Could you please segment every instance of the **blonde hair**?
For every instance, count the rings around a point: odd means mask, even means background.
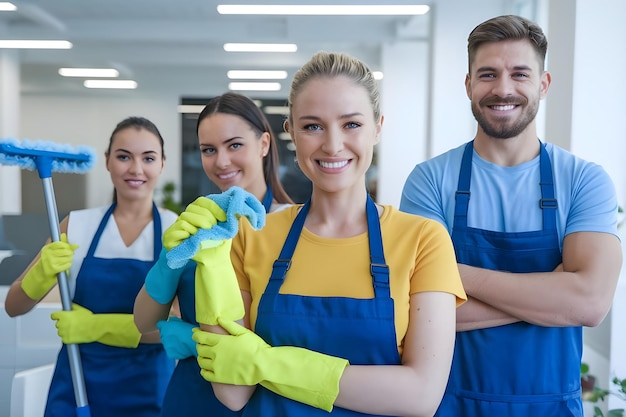
[[[374,118],[377,122],[381,119],[380,104],[380,94],[377,83],[372,72],[366,64],[360,60],[343,53],[333,53],[322,51],[318,52],[294,74],[288,98],[289,113],[288,118],[289,123],[292,124],[292,105],[295,99],[302,90],[307,82],[314,78],[327,77],[345,76],[352,80],[355,84],[363,87],[368,93],[373,111]]]

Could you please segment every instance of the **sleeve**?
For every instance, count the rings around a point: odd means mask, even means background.
[[[582,171],[578,182],[572,191],[572,200],[566,226],[565,235],[577,232],[602,232],[617,235],[617,220],[618,204],[615,189],[611,179],[601,166],[594,164],[588,164]]]
[[[411,278],[410,294],[433,291],[451,293],[457,297],[457,307],[467,300],[467,296],[464,290],[458,269],[452,241],[446,229],[440,224],[434,221],[426,220],[419,240],[414,272]]]
[[[441,194],[441,186],[437,184],[436,179],[438,176],[435,168],[432,163],[425,162],[415,166],[407,178],[403,188],[399,209],[404,212],[419,215],[435,220],[444,225],[446,224],[445,215]]]

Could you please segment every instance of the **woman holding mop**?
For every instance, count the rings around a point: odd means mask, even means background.
[[[93,417],[124,416],[152,417],[159,415],[164,392],[175,363],[165,355],[158,332],[140,334],[132,317],[134,300],[148,272],[160,253],[162,232],[176,219],[176,214],[168,210],[157,208],[153,201],[153,194],[165,162],[162,136],[155,125],[144,117],[130,117],[120,122],[113,131],[105,154],[106,163],[115,191],[113,205],[71,212],[60,224],[61,241],[46,244],[31,264],[12,285],[6,297],[5,308],[10,316],[26,314],[57,284],[57,272],[68,271],[73,304],[72,310],[52,313],[62,342],[79,346],[90,412]],[[76,415],[76,404],[65,344],[59,354],[49,392],[45,417],[64,417]]]

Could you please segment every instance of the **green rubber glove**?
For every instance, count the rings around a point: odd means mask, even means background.
[[[73,254],[78,245],[68,243],[67,236],[64,232],[60,237],[60,241],[49,243],[42,248],[39,260],[34,264],[21,281],[21,287],[27,296],[34,300],[40,300],[57,282],[57,274],[68,270],[72,264]]]
[[[231,335],[223,335],[201,331],[199,328],[195,328],[193,338],[197,342],[198,360],[203,378],[207,381],[228,384],[253,386],[259,384],[280,395],[330,412],[339,392],[339,381],[345,369],[349,364],[347,360],[319,353],[308,349],[290,346],[271,347],[253,332],[234,322],[228,322],[219,320],[219,324]]]
[[[236,275],[231,262],[230,254],[232,239],[221,241],[204,241],[210,245],[218,244],[218,246],[201,249],[191,258],[196,261],[195,280],[196,321],[203,324],[216,325],[219,319],[223,321],[235,321],[244,317],[245,312],[242,298]]]
[[[227,217],[225,212],[217,203],[210,199],[205,197],[198,197],[196,200],[188,205],[185,210],[178,218],[163,234],[163,245],[168,251],[177,246],[192,235],[196,234],[199,229],[209,229],[218,223],[218,221],[225,221]]]
[[[72,304],[72,311],[59,311],[51,313],[51,318],[57,321],[56,326],[58,330],[58,334],[61,338],[64,344],[75,344],[97,342],[111,346],[132,348],[136,348],[140,342],[141,334],[134,323],[133,314],[94,314],[89,310],[77,304]]]

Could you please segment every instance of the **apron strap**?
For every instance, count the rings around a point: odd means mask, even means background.
[[[273,193],[270,187],[269,182],[267,185],[267,190],[262,203],[265,209],[265,212],[268,213],[270,212],[271,205],[273,201]]]
[[[543,218],[543,230],[556,230],[556,210],[558,206],[557,200],[555,197],[553,175],[552,167],[550,159],[544,144],[540,142],[540,184],[542,197],[539,202],[539,205],[542,210]]]
[[[366,205],[366,211],[368,227],[368,236],[371,262],[370,269],[373,280],[374,291],[377,298],[380,297],[390,298],[389,277],[389,268],[385,261],[380,222],[376,206],[372,199],[368,195]],[[294,220],[278,258],[274,263],[269,281],[265,291],[267,293],[277,294],[283,282],[289,267],[307,215],[310,208],[310,197],[303,206]]]
[[[154,255],[153,260],[156,262],[159,257],[162,247],[162,225],[160,215],[157,206],[153,201],[153,228],[154,242],[153,246],[154,250]]]
[[[106,225],[111,215],[117,204],[118,203],[113,203],[106,212],[103,217],[96,232],[88,250],[86,257],[94,257],[95,249],[96,249],[101,236]]]
[[[542,211],[543,230],[556,230],[556,209],[558,206],[555,196],[553,175],[551,162],[546,149],[546,145],[540,142],[540,178],[541,198],[539,201],[539,206]],[[473,150],[473,140],[466,144],[461,163],[458,184],[455,198],[456,198],[453,228],[467,228],[467,216],[470,197],[470,190]]]
[[[154,237],[153,252],[153,259],[155,262],[158,258],[162,248],[162,227],[160,215],[156,205],[153,201],[152,209],[153,219],[153,233]],[[117,204],[118,203],[113,203],[106,212],[103,217],[93,238],[87,253],[85,257],[94,257],[95,251],[105,227]]]
[[[459,178],[457,189],[455,196],[455,207],[454,221],[453,228],[467,228],[467,215],[470,195],[471,172],[473,152],[473,145],[474,141],[473,140],[466,144],[461,163]]]
[[[376,298],[390,298],[389,272],[389,268],[385,261],[382,239],[382,235],[378,213],[376,206],[373,200],[368,196],[366,204],[366,209],[368,229],[368,236],[370,252],[370,271],[372,276],[375,295]]]

